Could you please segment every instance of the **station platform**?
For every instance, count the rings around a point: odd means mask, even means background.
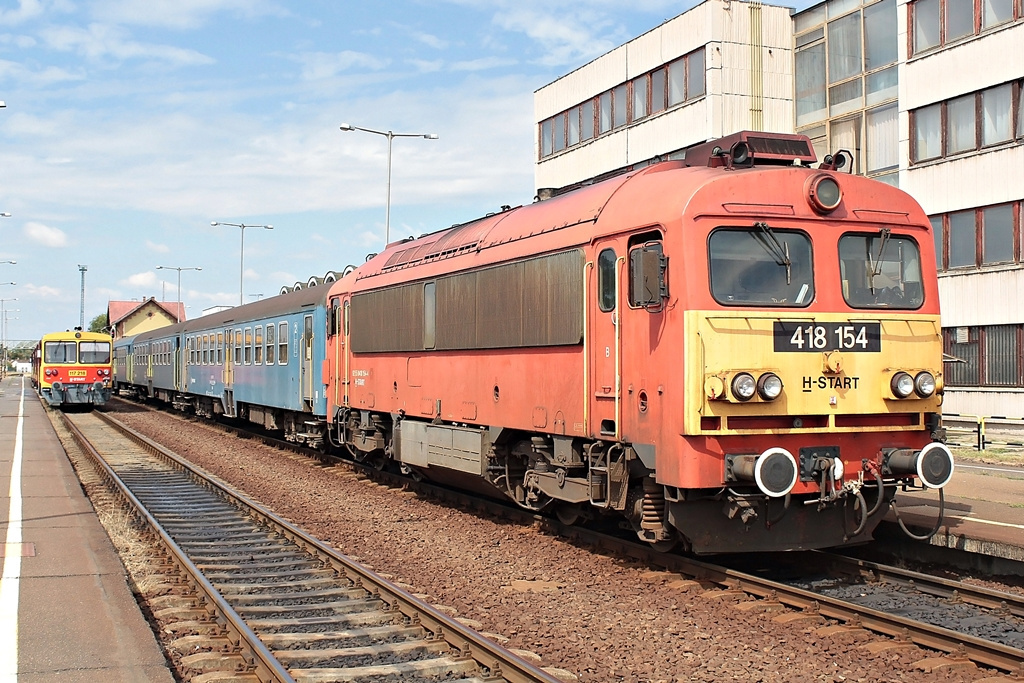
[[[15,375],[0,380],[0,530],[3,570],[0,580],[0,682],[169,682],[174,680],[151,630],[132,595],[120,560],[95,514],[28,378]]]
[[[943,520],[936,534],[927,543],[911,541],[900,529],[895,515],[891,510],[875,534],[877,540],[886,544],[899,543],[899,550],[886,549],[903,557],[924,561],[937,560],[941,551],[943,562],[949,562],[950,550],[957,550],[956,564],[963,568],[1000,576],[1024,576],[1024,467],[986,463],[979,459],[961,457],[956,462],[953,478],[944,490],[945,498]],[[915,533],[922,534],[934,528],[939,512],[939,497],[936,491],[909,491],[898,494],[898,510],[903,521]]]

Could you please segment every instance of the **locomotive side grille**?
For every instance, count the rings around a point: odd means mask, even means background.
[[[355,295],[352,300],[352,350],[357,353],[512,348],[580,344],[582,339],[583,253],[579,249],[439,278],[434,282],[436,295],[433,299],[423,297],[426,282],[389,288]],[[431,349],[425,348],[425,316],[436,321]],[[435,311],[425,310],[434,301]]]

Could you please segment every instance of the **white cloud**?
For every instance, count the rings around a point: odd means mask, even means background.
[[[149,240],[146,240],[145,244],[147,248],[154,252],[161,253],[169,253],[170,249],[167,245],[156,243]]]
[[[4,10],[0,8],[0,25],[16,25],[39,16],[43,14],[44,8],[43,3],[39,0],[19,0],[17,9]]]
[[[360,69],[378,70],[387,66],[387,60],[378,58],[369,54],[347,50],[335,53],[319,52],[306,52],[295,55],[291,58],[302,65],[302,80],[311,81],[329,79],[352,69]]]
[[[151,271],[137,273],[132,275],[125,279],[120,281],[120,284],[129,287],[139,288],[143,287],[147,288],[151,288],[158,284],[158,279],[155,272]]]
[[[21,289],[28,295],[26,298],[31,297],[45,299],[59,299],[63,298],[63,294],[61,290],[50,286],[38,286],[30,283],[21,285]]]
[[[184,29],[195,28],[207,23],[215,13],[230,13],[249,19],[265,16],[287,17],[290,13],[275,3],[264,0],[147,0],[143,3],[136,0],[100,0],[92,6],[92,13],[100,19],[118,23]]]
[[[68,243],[67,235],[59,229],[36,222],[27,222],[24,227],[24,233],[29,239],[46,247],[65,247]]]
[[[506,66],[516,65],[517,61],[513,59],[507,59],[496,57],[484,57],[479,59],[456,62],[451,65],[451,71],[479,71]]]
[[[188,66],[212,64],[215,60],[194,50],[164,45],[146,44],[131,40],[127,31],[119,27],[107,24],[92,23],[86,28],[59,26],[45,29],[39,34],[50,48],[60,51],[72,52],[93,61],[112,59],[117,61],[138,60],[155,60],[178,66]]]

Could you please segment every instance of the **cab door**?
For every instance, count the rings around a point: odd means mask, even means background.
[[[620,309],[620,280],[624,258],[622,250],[614,240],[597,244],[595,261],[587,285],[588,296],[585,306],[588,316],[585,333],[587,338],[586,351],[589,367],[586,379],[588,383],[587,392],[588,410],[586,429],[588,436],[607,439],[617,439],[619,434],[618,410],[621,388],[620,370],[621,350],[619,321]]]

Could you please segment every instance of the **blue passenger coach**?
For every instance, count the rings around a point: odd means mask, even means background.
[[[325,358],[326,288],[309,287],[115,341],[115,369],[117,385],[122,390],[170,403],[179,409],[208,417],[220,416],[235,417],[283,432],[287,439],[315,447],[322,446],[325,436],[326,399],[321,359]]]

